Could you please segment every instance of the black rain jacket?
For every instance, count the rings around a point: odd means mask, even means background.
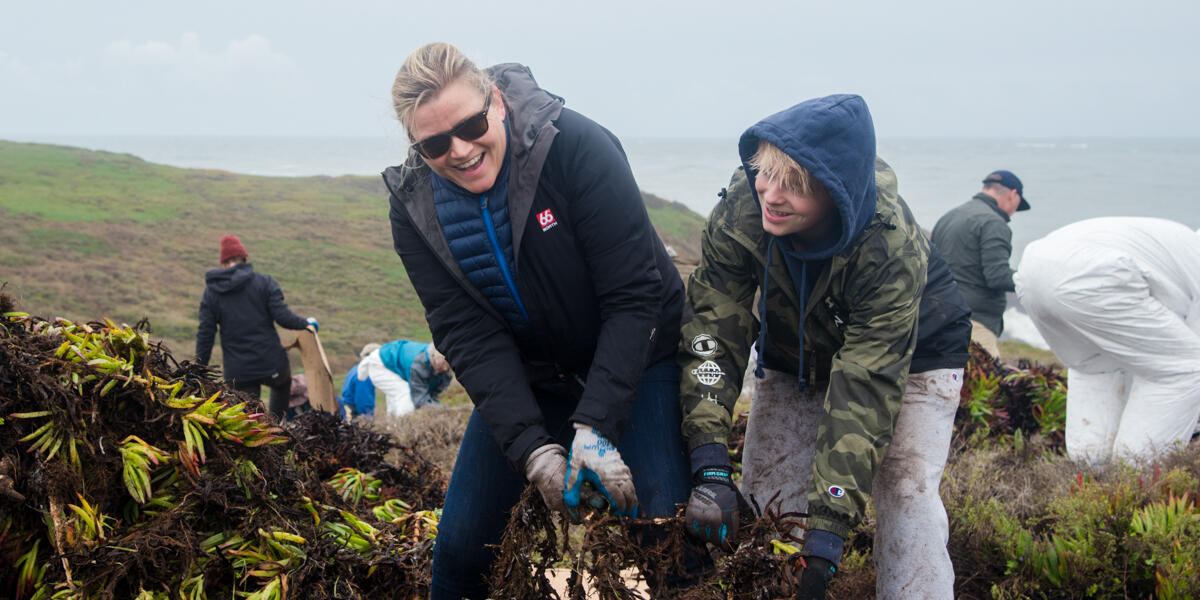
[[[672,358],[678,339],[683,300],[683,283],[652,226],[620,142],[600,125],[562,106],[562,99],[539,88],[526,66],[505,63],[488,69],[503,95],[507,109],[509,169],[508,202],[514,248],[513,277],[531,319],[533,334],[518,341],[504,319],[468,280],[453,257],[435,211],[429,169],[412,154],[404,166],[390,167],[382,175],[391,195],[390,217],[395,247],[423,304],[436,347],[444,353],[509,462],[520,470],[531,450],[552,441],[531,386],[542,380],[560,378],[583,384],[578,398],[563,398],[577,403],[571,421],[593,426],[616,444],[625,426],[644,370],[652,363]]]
[[[254,272],[251,263],[242,263],[229,268],[216,269],[206,272],[206,288],[201,301],[195,355],[199,363],[208,365],[216,332],[220,330],[225,379],[246,381],[268,377],[288,366],[288,359],[274,324],[293,330],[304,330],[308,324],[305,319],[293,313],[286,304],[279,284],[269,275]]]

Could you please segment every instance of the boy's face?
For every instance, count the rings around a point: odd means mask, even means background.
[[[800,195],[783,187],[778,180],[769,180],[765,177],[760,176],[755,178],[755,186],[762,209],[762,222],[764,231],[778,237],[798,234],[801,239],[815,241],[829,232],[832,220],[836,213],[832,200],[823,186],[815,186],[811,196]]]

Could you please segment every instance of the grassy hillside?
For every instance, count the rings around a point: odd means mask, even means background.
[[[362,344],[400,338],[429,339],[422,308],[392,247],[386,191],[379,177],[326,177],[282,178],[239,175],[223,171],[184,169],[148,163],[134,156],[56,146],[0,141],[0,280],[23,309],[46,317],[91,318],[101,314],[132,323],[146,316],[179,357],[192,354],[197,308],[204,285],[204,271],[216,267],[219,236],[236,233],[247,247],[256,269],[278,279],[293,312],[320,319],[322,338],[336,376],[353,363]],[[647,195],[648,209],[663,238],[686,258],[696,255],[703,218],[680,205]]]

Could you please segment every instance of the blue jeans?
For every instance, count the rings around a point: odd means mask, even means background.
[[[486,583],[510,512],[527,484],[523,475],[510,466],[476,410],[470,418],[450,481],[434,550],[431,600],[484,599],[489,591]],[[676,505],[687,501],[691,487],[690,469],[681,435],[681,409],[678,401],[679,371],[673,359],[651,365],[644,373],[629,420],[617,448],[631,471],[638,498],[640,517],[668,517],[676,515]],[[569,449],[574,432],[569,419],[576,405],[572,399],[534,387],[548,432]]]

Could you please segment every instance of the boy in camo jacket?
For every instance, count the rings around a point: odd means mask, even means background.
[[[895,174],[876,154],[873,125],[866,104],[856,95],[838,95],[807,101],[762,120],[742,134],[738,147],[742,162],[703,232],[701,263],[690,279],[680,347],[682,428],[691,456],[695,484],[686,514],[687,530],[705,541],[727,545],[735,535],[744,501],[733,483],[727,449],[733,410],[752,343],[758,348],[758,387],[751,408],[744,451],[742,491],[762,505],[776,497],[781,510],[809,513],[799,598],[821,598],[837,567],[846,535],[860,522],[872,494],[879,523],[874,548],[878,598],[952,598],[954,576],[946,546],[949,524],[938,493],[968,353],[970,316],[945,263],[932,249],[898,192]]]

